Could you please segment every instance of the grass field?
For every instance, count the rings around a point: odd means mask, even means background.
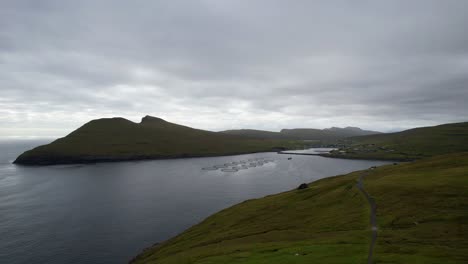
[[[367,202],[356,186],[356,181],[362,172],[355,172],[346,175],[324,179],[311,183],[308,189],[290,191],[244,202],[215,214],[176,237],[146,250],[133,261],[137,263],[157,263],[161,264],[190,263],[204,264],[227,263],[365,263],[370,240],[369,211]],[[425,159],[411,163],[384,166],[369,171],[364,181],[364,186],[377,203],[378,238],[374,256],[375,263],[468,263],[468,172],[468,152]]]
[[[158,118],[150,117],[144,117],[141,123],[135,123],[122,118],[113,118],[93,120],[66,136],[51,143],[26,152],[17,158],[16,163],[25,164],[45,164],[76,163],[102,161],[182,157],[213,156],[256,152],[269,151],[276,149],[286,149],[302,147],[304,143],[292,140],[254,139],[195,129],[171,123]]]
[[[464,153],[432,158],[400,166],[388,166],[375,170],[367,177],[365,182],[368,192],[374,196],[378,207],[377,214],[378,223],[380,228],[378,241],[376,249],[376,262],[384,263],[468,263],[468,154]]]

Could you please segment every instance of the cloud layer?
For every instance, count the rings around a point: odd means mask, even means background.
[[[466,33],[468,2],[460,0],[380,1],[225,1],[31,1],[14,0],[0,2],[0,137],[23,136],[62,136],[89,120],[100,117],[121,116],[137,121],[147,114],[195,127],[212,130],[236,128],[253,128],[274,130],[297,127],[359,126],[364,128],[388,131],[418,126],[468,120],[468,37]]]

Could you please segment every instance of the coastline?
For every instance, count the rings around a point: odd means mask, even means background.
[[[290,149],[278,151],[278,149],[273,150],[257,151],[238,152],[223,154],[190,154],[168,155],[134,155],[126,157],[98,156],[67,157],[62,156],[60,157],[51,157],[42,159],[41,157],[35,158],[28,158],[24,160],[20,159],[22,154],[15,159],[12,163],[13,164],[21,166],[48,166],[61,165],[84,164],[109,163],[117,162],[136,161],[162,160],[173,159],[198,158],[231,156],[261,153],[270,153],[275,152],[282,155],[294,155],[315,156],[319,156],[327,158],[341,159],[358,160],[381,161],[410,162],[417,159],[403,159],[379,157],[366,157],[346,156],[342,155],[338,156],[327,153],[286,153],[282,151],[294,150],[295,149]]]
[[[11,163],[20,166],[48,166],[61,165],[84,164],[107,163],[119,162],[134,161],[164,160],[171,159],[200,158],[211,157],[217,157],[232,156],[250,154],[279,152],[276,150],[265,151],[256,151],[240,152],[224,154],[191,154],[169,155],[162,155],[152,156],[138,155],[126,157],[114,157],[108,156],[102,157],[98,156],[78,157],[59,157],[51,159],[27,159],[30,161],[18,161],[18,159],[21,155],[14,161]]]
[[[291,153],[280,151],[279,150],[278,154],[287,155],[294,155],[315,156],[319,156],[327,158],[342,159],[355,160],[359,160],[380,161],[386,161],[405,162],[411,162],[417,160],[415,159],[401,159],[395,158],[375,157],[358,157],[338,155],[334,155],[327,153]]]
[[[402,159],[396,158],[376,157],[364,157],[349,156],[324,154],[317,154],[320,156],[330,158],[343,159],[356,160],[360,160],[379,161],[386,161],[405,162],[412,162],[417,160],[419,159],[414,159],[406,158]]]

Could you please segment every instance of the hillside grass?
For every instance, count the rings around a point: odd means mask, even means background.
[[[190,263],[204,264],[217,263],[366,263],[370,239],[368,203],[357,188],[356,183],[361,171],[342,176],[327,178],[311,183],[308,189],[290,191],[244,202],[215,214],[176,237],[148,249],[134,259],[134,263],[157,263],[161,264]],[[468,156],[467,152],[426,159],[412,163],[382,166],[374,170],[369,170],[363,185],[377,203],[378,236],[374,259],[376,263],[468,263]]]
[[[360,263],[365,259],[368,241],[367,220],[367,208],[362,205],[366,202],[354,185],[359,173],[346,177],[337,177],[315,182],[308,189],[291,191],[254,200],[247,201],[220,212],[208,218],[198,225],[191,228],[180,235],[145,252],[140,256],[136,263],[279,263],[309,263],[313,260],[327,260],[331,263],[343,263],[348,259],[353,259]]]
[[[377,217],[379,228],[379,236],[375,254],[376,263],[468,263],[468,153],[464,153],[432,158],[399,166],[385,166],[374,171],[365,179],[365,185],[368,192],[375,198],[377,205]]]

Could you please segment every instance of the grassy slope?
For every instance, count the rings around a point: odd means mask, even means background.
[[[86,124],[65,137],[48,144],[26,152],[16,159],[18,163],[63,163],[102,160],[109,160],[190,156],[199,156],[222,155],[264,151],[268,151],[275,147],[283,147],[290,148],[295,147],[298,142],[281,140],[268,140],[252,139],[195,129],[167,122],[161,119],[146,116],[141,123],[135,123],[122,118],[115,118],[94,120]]]
[[[380,228],[375,260],[380,263],[468,263],[468,153],[435,157],[401,166],[389,166],[378,169],[366,178],[365,184],[369,193],[375,197],[377,205],[377,219]]]
[[[330,156],[334,157],[351,158],[376,159],[403,159],[412,160],[437,155],[464,151],[468,151],[468,122],[463,123],[458,123],[412,129],[396,133],[382,134],[357,137],[346,140],[346,154],[341,154],[335,153]]]
[[[365,200],[354,186],[358,174],[354,174],[348,177],[337,177],[315,182],[309,189],[298,191],[292,191],[270,196],[260,199],[250,200],[221,211],[176,237],[143,253],[137,263],[277,263],[312,263],[309,261],[331,260],[330,256],[337,264],[351,258],[360,263],[365,259],[368,241],[366,228],[367,224],[367,208],[363,205]],[[297,252],[302,256],[294,256]]]
[[[178,236],[143,252],[134,262],[139,263],[157,263],[161,264],[178,263],[331,263],[365,263],[370,235],[368,218],[369,210],[366,201],[355,185],[357,179],[361,172],[355,172],[348,175],[323,179],[312,183],[309,189],[291,191],[241,203],[216,214]],[[384,166],[372,171],[365,179],[365,187],[377,203],[377,218],[379,225],[379,235],[376,246],[375,259],[377,263],[468,263],[468,178],[468,153],[426,159],[412,163]]]

